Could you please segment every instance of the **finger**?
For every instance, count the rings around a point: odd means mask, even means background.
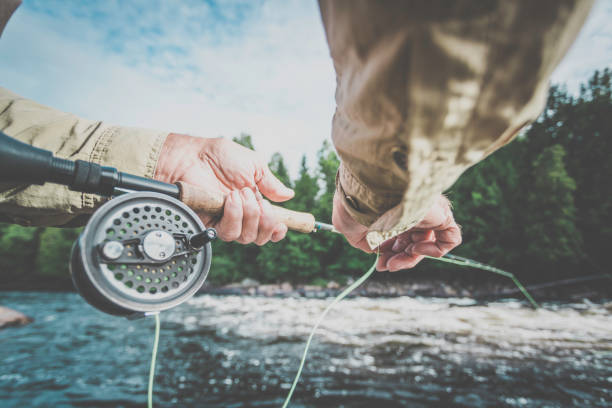
[[[398,271],[404,269],[408,269],[412,268],[418,264],[424,257],[421,255],[409,255],[405,253],[400,253],[391,257],[387,262],[387,267],[390,272]]]
[[[397,238],[391,249],[392,251],[397,253],[400,252],[404,251],[407,245],[411,244],[411,235],[408,231],[404,233],[400,234]]]
[[[355,243],[354,247],[361,250],[362,251],[368,253],[372,253],[376,252],[375,249],[372,249],[369,244],[366,238],[365,238],[360,241],[356,243]]]
[[[384,241],[381,245],[380,245],[378,249],[381,254],[381,257],[384,252],[391,252],[393,246],[396,240],[396,237]]]
[[[365,226],[360,224],[353,219],[346,209],[338,193],[335,193],[333,199],[332,222],[334,226],[346,239],[350,245],[363,251],[369,253],[373,252],[367,241],[368,228]]]
[[[416,255],[412,253],[415,243],[409,243],[411,244],[407,245],[403,252],[411,256],[414,255]]]
[[[258,200],[260,208],[261,215],[259,221],[259,225],[258,232],[257,236],[254,243],[260,246],[268,242],[271,238],[278,224],[280,224],[277,220],[275,214],[271,205],[267,200],[262,199]]]
[[[415,243],[411,253],[415,254],[426,255],[434,257],[441,257],[460,244],[462,240],[461,237],[461,233],[459,228],[454,222],[450,227],[443,230],[435,231],[436,241],[427,241]]]
[[[241,190],[240,193],[243,205],[242,210],[243,208],[242,230],[238,242],[245,244],[254,242],[258,234],[260,215],[260,207],[253,192],[250,188],[246,187]]]
[[[287,233],[288,229],[286,225],[282,223],[279,223],[279,224],[275,229],[272,235],[271,240],[273,242],[278,242],[283,239],[284,239]]]
[[[380,272],[388,270],[387,263],[390,258],[398,254],[389,250],[384,252],[380,252],[378,261],[376,266],[376,270]]]
[[[425,217],[415,227],[415,229],[435,229],[442,228],[450,224],[452,217],[452,213],[450,207],[450,203],[447,198],[442,195],[441,194]]]
[[[224,241],[232,241],[236,240],[240,237],[242,229],[243,209],[242,201],[238,191],[232,191],[227,197],[224,204],[223,216],[216,225],[218,237]]]
[[[434,239],[434,235],[432,230],[428,230],[424,231],[416,231],[412,232],[411,236],[412,242],[430,241]]]
[[[261,193],[272,201],[279,202],[285,201],[291,199],[294,195],[294,191],[286,186],[271,172],[267,166],[264,168],[263,177],[256,183]]]

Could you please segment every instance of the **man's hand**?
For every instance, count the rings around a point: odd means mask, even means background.
[[[461,232],[453,217],[450,202],[441,194],[424,219],[414,227],[394,238],[384,242],[380,247],[380,255],[376,270],[383,271],[394,271],[411,268],[420,262],[426,256],[441,257],[461,243]],[[344,207],[343,203],[337,193],[334,198],[333,221],[335,228],[345,236],[351,245],[366,252],[374,252],[369,246],[366,240],[367,228],[353,220]]]
[[[288,227],[276,220],[270,203],[259,194],[257,190],[272,201],[285,201],[293,197],[293,191],[285,186],[272,174],[264,160],[257,153],[234,142],[220,138],[209,139],[171,133],[167,138],[159,158],[154,179],[170,183],[181,181],[218,193],[222,193],[226,198],[222,218],[214,218],[204,214],[199,214],[206,227],[216,227],[219,237],[225,241],[236,241],[243,244],[252,243],[262,245],[270,241],[276,242],[284,238]]]

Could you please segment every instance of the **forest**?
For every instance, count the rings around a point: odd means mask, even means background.
[[[455,217],[463,229],[464,243],[452,253],[506,269],[528,283],[607,273],[606,259],[612,237],[612,106],[611,70],[606,68],[593,74],[577,95],[572,95],[562,86],[552,86],[542,115],[512,142],[466,172],[446,193],[454,205]],[[246,277],[262,282],[282,282],[323,284],[332,280],[342,283],[361,273],[371,265],[374,258],[350,247],[339,234],[321,233],[307,235],[290,232],[282,242],[262,246],[217,242],[213,244],[213,261],[208,280],[216,285],[240,281]],[[0,289],[70,288],[68,261],[70,249],[80,230],[67,228],[47,228],[0,224]],[[297,192],[295,198],[283,205],[291,209],[312,212],[318,220],[330,222],[338,159],[330,144],[326,141],[318,152],[316,164],[308,163],[304,156],[297,178],[291,179],[282,155],[275,153],[269,164],[274,173]],[[411,272],[393,274],[395,279],[448,279],[476,282],[497,278],[481,271],[462,269],[426,259]],[[244,134],[233,140],[254,149],[252,137]]]

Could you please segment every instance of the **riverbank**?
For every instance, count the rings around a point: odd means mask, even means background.
[[[456,298],[463,297],[486,301],[505,298],[522,298],[520,291],[508,278],[484,279],[475,283],[460,279],[448,280],[419,276],[409,279],[382,274],[375,274],[365,283],[354,291],[352,296],[390,298],[403,296],[414,297]],[[261,283],[248,278],[242,281],[225,285],[217,285],[208,280],[199,292],[201,294],[293,298],[291,297],[323,298],[335,296],[352,281],[350,280],[344,284],[332,281],[323,286],[308,284],[293,284],[286,282],[271,284]],[[544,301],[548,300],[579,301],[586,298],[595,301],[610,299],[612,292],[612,279],[603,275],[591,275],[582,277],[534,284],[523,282],[528,290],[537,300]],[[43,278],[0,281],[0,292],[17,291],[65,292],[73,292],[74,288],[70,278]]]
[[[401,282],[373,278],[354,291],[351,296],[390,298],[403,296],[417,297],[455,298],[459,297],[472,298],[479,300],[489,300],[512,297],[519,298],[523,297],[519,289],[511,282],[482,282],[477,285],[473,284],[467,284],[461,281],[451,282],[436,280],[405,281]],[[246,278],[243,282],[220,286],[206,285],[201,289],[200,293],[215,295],[229,295],[271,297],[288,297],[324,298],[335,296],[345,287],[340,285],[336,282],[329,282],[326,286],[306,285],[293,285],[288,282],[276,284],[262,284]],[[593,275],[589,277],[528,285],[527,290],[541,300],[574,300],[579,301],[583,299],[600,300],[609,299],[612,292],[612,280],[604,276]]]

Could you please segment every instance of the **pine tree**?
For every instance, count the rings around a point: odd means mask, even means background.
[[[80,229],[62,228],[45,228],[40,235],[40,242],[35,261],[36,267],[38,274],[46,276],[68,277],[69,266],[71,249],[75,240],[77,239],[80,233]]]
[[[283,158],[280,153],[276,152],[272,156],[268,166],[274,175],[284,184],[289,187],[291,187],[291,182],[288,170],[286,166]]]
[[[251,135],[245,133],[241,133],[239,137],[233,137],[232,140],[237,143],[252,150],[255,150],[254,144],[253,144]]]
[[[572,265],[582,258],[582,244],[581,235],[576,225],[574,195],[576,188],[575,181],[568,175],[564,161],[566,154],[565,149],[560,144],[555,144],[544,149],[532,165],[532,183],[527,189],[525,208],[525,231],[528,244],[526,253],[527,257],[538,265],[557,266]]]

